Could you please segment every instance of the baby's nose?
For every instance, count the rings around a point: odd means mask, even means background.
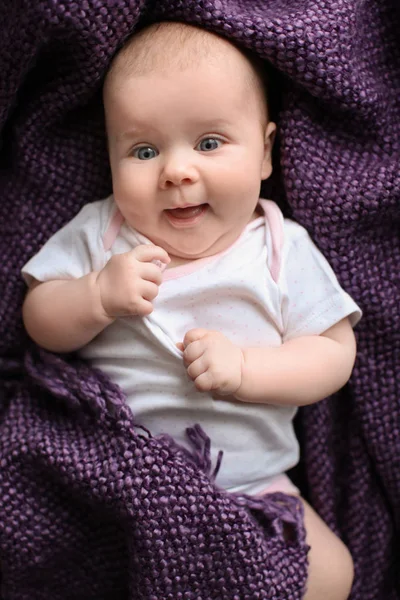
[[[164,167],[161,174],[160,181],[162,187],[167,187],[192,184],[198,180],[198,172],[193,162],[187,157],[181,155],[172,157],[164,163]]]

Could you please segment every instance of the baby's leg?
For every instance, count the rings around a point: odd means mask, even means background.
[[[310,547],[309,556],[309,572],[307,582],[307,589],[303,600],[348,600],[353,580],[353,563],[350,553],[343,543],[327,526],[324,522],[305,500],[301,499],[304,506],[306,534],[307,542]]]

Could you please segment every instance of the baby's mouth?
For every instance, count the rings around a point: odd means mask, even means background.
[[[207,210],[208,204],[199,204],[201,205],[196,205],[178,208],[172,209],[166,209],[165,211],[170,218],[175,219],[180,221],[191,220],[201,215]]]

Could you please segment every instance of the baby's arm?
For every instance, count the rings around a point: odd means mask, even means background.
[[[356,342],[349,320],[345,318],[320,335],[299,337],[286,342],[280,346],[271,348],[243,348],[243,363],[241,384],[235,395],[240,400],[251,402],[261,402],[301,406],[314,403],[332,394],[345,385],[351,375],[356,353]]]
[[[100,298],[99,287],[97,283],[97,273],[92,273],[78,279],[48,281],[44,283],[36,281],[29,290],[23,306],[23,319],[26,330],[32,339],[39,345],[48,350],[56,352],[68,352],[81,348],[113,321],[104,311]]]
[[[301,406],[319,401],[338,390],[348,381],[354,364],[356,349],[355,337],[349,320],[345,318],[320,335],[299,337],[286,342],[277,347],[253,348],[239,348],[220,333],[203,330],[192,330],[187,333],[183,342],[185,362],[190,376],[201,391],[212,391],[224,395],[233,395],[238,399],[246,402]]]
[[[69,352],[81,348],[91,340],[118,317],[138,315],[142,316],[152,313],[152,302],[157,295],[162,276],[160,268],[151,261],[156,260],[168,263],[170,259],[163,248],[151,245],[141,245],[129,252],[113,256],[101,271],[93,272],[78,279],[56,280],[34,283],[28,292],[23,308],[23,318],[26,329],[33,340],[46,349],[57,352]]]

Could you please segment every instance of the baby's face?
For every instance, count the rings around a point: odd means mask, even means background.
[[[173,257],[185,260],[192,260],[221,252],[232,244],[252,218],[258,201],[261,180],[270,176],[272,138],[275,127],[273,123],[265,124],[256,90],[252,90],[244,71],[249,66],[239,65],[234,77],[231,71],[202,59],[196,67],[162,73],[157,70],[140,76],[122,77],[104,96],[115,201],[129,225],[163,248]]]

